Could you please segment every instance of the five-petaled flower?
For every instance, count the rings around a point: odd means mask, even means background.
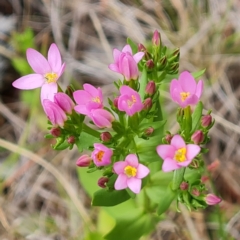
[[[111,149],[100,143],[95,143],[94,146],[94,150],[91,155],[91,157],[93,160],[93,161],[97,167],[104,166],[111,164],[111,159],[113,152]]]
[[[125,111],[127,115],[131,116],[135,114],[136,112],[140,112],[143,108],[144,106],[141,100],[140,95],[136,91],[131,88],[127,86],[123,85],[120,89],[120,93],[121,93],[120,97],[118,99],[118,109],[121,111]]]
[[[149,169],[145,166],[144,165],[139,163],[138,160],[137,156],[134,154],[130,154],[126,156],[125,161],[119,161],[115,163],[114,164],[113,169],[114,171],[118,176],[114,186],[116,190],[120,190],[125,189],[128,187],[131,191],[137,194],[141,191],[142,178],[146,177],[149,173]]]
[[[139,75],[138,67],[137,65],[144,55],[144,52],[139,52],[133,55],[132,52],[130,45],[126,45],[122,50],[122,51],[117,50],[119,49],[114,49],[113,51],[114,63],[109,65],[109,69],[115,72],[122,74],[127,81],[131,80],[137,80]]]
[[[163,172],[167,172],[188,166],[196,156],[197,156],[201,149],[198,145],[190,144],[186,144],[183,139],[180,135],[175,135],[171,140],[171,141],[170,145],[158,145],[156,149],[158,154],[164,161],[162,167]]]
[[[202,94],[203,88],[203,82],[201,79],[197,84],[193,77],[189,72],[185,71],[180,74],[179,79],[179,80],[174,79],[171,81],[170,88],[170,93],[172,100],[179,104],[181,106],[180,107],[184,108],[190,105],[196,105],[199,101]]]
[[[62,74],[65,68],[65,63],[62,64],[61,56],[58,47],[53,43],[50,47],[48,53],[48,58],[46,59],[42,54],[35,50],[30,48],[26,51],[27,60],[29,64],[35,73],[24,76],[14,81],[12,85],[16,88],[26,90],[33,89],[41,87],[41,101],[43,104],[43,100],[46,99],[53,101],[55,92],[57,94],[58,88],[57,81]]]

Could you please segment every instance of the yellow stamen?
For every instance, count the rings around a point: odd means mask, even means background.
[[[46,78],[48,84],[49,83],[55,83],[57,81],[58,75],[55,73],[47,73],[47,75],[46,73],[44,77]]]
[[[128,165],[128,167],[127,165],[124,169],[124,173],[128,176],[127,177],[131,178],[129,177],[135,177],[137,173],[137,169],[134,167]]]
[[[131,96],[132,100],[128,100],[127,103],[129,107],[132,107],[133,104],[136,103],[136,97],[133,95]]]
[[[182,92],[180,93],[182,102],[183,102],[187,99],[190,94],[189,92]]]
[[[93,102],[100,103],[101,102],[99,97],[93,97],[92,100]]]
[[[174,159],[178,162],[184,162],[186,159],[186,148],[182,148],[178,149],[175,153]]]
[[[100,151],[95,155],[97,159],[97,161],[101,162],[104,155],[104,151]]]

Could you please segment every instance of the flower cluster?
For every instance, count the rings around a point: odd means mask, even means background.
[[[151,184],[160,184],[153,175],[157,173],[173,172],[172,179],[165,187],[170,190],[177,200],[185,204],[190,209],[197,209],[218,203],[220,199],[216,196],[208,193],[206,186],[201,180],[202,174],[205,170],[202,155],[205,150],[203,145],[209,141],[208,132],[214,123],[210,110],[206,116],[202,115],[203,106],[200,100],[203,90],[203,80],[196,82],[195,78],[198,74],[193,75],[187,71],[182,72],[177,79],[173,79],[170,83],[170,93],[172,100],[178,104],[177,119],[179,126],[178,132],[174,134],[168,132],[164,137],[164,126],[166,121],[163,117],[159,86],[165,79],[166,75],[174,77],[178,74],[180,49],[166,51],[166,47],[162,45],[161,38],[159,32],[155,30],[152,40],[152,45],[149,51],[143,44],[135,45],[131,40],[120,52],[117,48],[113,50],[114,63],[109,65],[109,69],[122,75],[123,79],[115,82],[116,89],[113,94],[114,100],[109,99],[109,105],[104,104],[102,88],[83,83],[82,90],[76,90],[70,85],[64,93],[58,85],[57,81],[63,73],[65,66],[62,62],[60,53],[55,43],[50,46],[47,59],[33,49],[27,49],[27,60],[35,73],[19,78],[13,83],[14,87],[21,89],[30,89],[41,87],[41,103],[51,126],[49,138],[56,138],[56,144],[52,147],[59,151],[76,145],[80,152],[84,150],[90,152],[81,155],[75,164],[79,167],[88,167],[88,172],[101,171],[101,176],[96,183],[101,189],[94,196],[93,204],[98,205],[100,197],[111,198],[114,190],[118,195],[117,204],[127,200],[135,195],[140,193],[142,188],[151,188]],[[162,167],[151,172],[155,161],[161,162]],[[161,214],[161,203],[159,203],[158,213]],[[161,200],[165,196],[156,196]],[[147,198],[151,199],[151,195],[146,194]]]

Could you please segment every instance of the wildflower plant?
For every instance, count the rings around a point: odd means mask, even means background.
[[[192,73],[185,71],[179,74],[179,49],[169,49],[162,43],[160,33],[155,31],[152,38],[152,44],[147,48],[142,44],[136,45],[130,38],[121,51],[117,49],[113,50],[113,63],[108,65],[109,69],[120,74],[120,79],[114,82],[116,88],[114,98],[108,100],[109,105],[104,105],[102,90],[90,84],[84,84],[82,89],[76,90],[70,85],[64,92],[58,84],[58,79],[63,73],[65,66],[62,62],[59,50],[55,44],[50,45],[47,60],[39,53],[32,49],[27,49],[27,59],[35,73],[19,78],[13,83],[14,87],[21,89],[30,89],[42,87],[41,100],[43,108],[49,121],[49,133],[46,138],[55,138],[56,142],[53,146],[54,150],[72,149],[75,145],[79,151],[79,157],[76,162],[76,167],[84,167],[89,174],[93,172],[100,172],[100,176],[96,183],[99,188],[93,195],[92,206],[114,206],[132,199],[138,204],[138,213],[122,220],[104,237],[108,239],[138,239],[152,230],[160,217],[156,217],[166,211],[174,201],[177,211],[179,203],[184,204],[190,210],[196,210],[203,209],[210,205],[218,204],[221,200],[208,189],[203,178],[206,174],[206,169],[202,155],[208,151],[204,145],[210,140],[208,133],[214,123],[210,111],[204,116],[201,98],[203,91],[203,80],[195,80],[202,75],[204,71]],[[163,118],[162,112],[164,105],[161,99],[161,84],[168,84],[171,98],[176,104],[176,120],[179,125],[178,131],[172,133],[167,130],[167,118]],[[134,227],[126,233],[121,230],[135,221]]]

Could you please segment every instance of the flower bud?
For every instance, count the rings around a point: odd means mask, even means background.
[[[204,139],[204,135],[202,131],[200,130],[195,131],[194,133],[191,137],[191,140],[195,143],[193,144],[198,144],[202,143]]]
[[[109,132],[104,132],[100,134],[100,139],[104,142],[109,142],[111,140],[112,136]]]
[[[156,30],[155,29],[152,39],[152,44],[156,46],[160,46],[160,33]]]
[[[98,181],[98,186],[102,188],[106,188],[106,184],[109,180],[109,178],[107,177],[101,177]]]
[[[88,155],[83,155],[76,161],[76,165],[80,167],[87,167],[91,164],[92,160],[90,156]]]
[[[180,185],[180,189],[183,190],[188,190],[189,184],[186,182],[182,182]]]
[[[209,177],[204,175],[204,176],[201,177],[201,181],[202,183],[206,183],[209,179]]]
[[[74,136],[69,136],[67,140],[67,141],[69,144],[73,144],[77,141],[76,140]]]
[[[152,127],[148,127],[150,128],[145,129],[144,134],[147,136],[151,136],[154,131],[154,128]]]
[[[119,97],[116,97],[113,101],[114,106],[117,108],[118,108],[118,103]]]
[[[173,137],[171,134],[167,134],[165,137],[166,142],[170,144]]]
[[[148,82],[146,88],[145,89],[145,93],[151,96],[156,92],[156,86],[155,82],[151,80],[151,81]]]
[[[207,166],[207,170],[210,172],[214,172],[219,166],[220,164],[219,160],[215,160],[215,161],[211,163],[211,164]]]
[[[145,101],[143,103],[143,109],[146,110],[150,110],[150,109],[152,106],[152,99],[150,98],[149,98],[145,99]]]
[[[222,200],[220,198],[213,194],[207,194],[207,195],[205,199],[205,200],[208,205],[215,205],[221,202]]]
[[[199,190],[195,188],[193,188],[191,193],[193,193],[191,194],[198,197],[200,194]]]
[[[154,63],[152,59],[151,59],[147,61],[146,64],[147,68],[150,69],[154,68]]]
[[[51,135],[55,137],[60,137],[61,133],[61,129],[57,127],[56,128],[52,128],[50,131]]]
[[[138,52],[143,52],[147,51],[147,50],[143,44],[139,43],[138,46]]]
[[[212,116],[210,115],[206,115],[201,118],[201,123],[203,127],[207,127],[211,125],[212,123]]]
[[[66,94],[61,92],[57,93],[56,93],[54,97],[54,102],[65,112],[69,114],[71,114],[73,109],[75,105],[71,98]]]

